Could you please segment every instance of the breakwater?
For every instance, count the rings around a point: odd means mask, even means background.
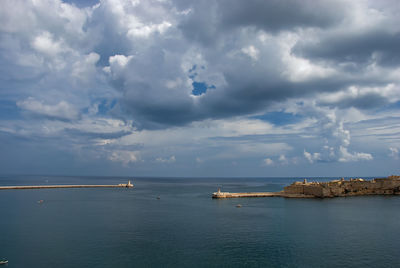
[[[134,186],[133,185],[129,180],[127,184],[107,185],[42,185],[22,186],[0,186],[0,190],[8,190],[29,189],[47,189],[68,188],[131,188]]]
[[[267,192],[253,192],[241,193],[237,193],[223,192],[220,191],[213,193],[212,197],[215,198],[231,198],[250,197],[272,197],[281,196],[281,193]]]

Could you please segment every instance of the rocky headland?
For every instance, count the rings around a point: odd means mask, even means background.
[[[253,192],[239,193],[221,192],[219,188],[217,192],[212,194],[212,198],[222,199],[227,198],[254,197],[275,197],[298,198],[326,198],[351,196],[372,195],[400,195],[400,176],[393,175],[386,178],[377,178],[370,180],[365,180],[360,178],[347,180],[343,178],[339,180],[334,180],[327,182],[309,182],[305,179],[301,182],[295,182],[288,186],[284,187],[284,190],[279,192]]]
[[[347,180],[343,178],[340,180],[334,180],[327,182],[308,182],[305,180],[302,182],[295,182],[288,186],[284,187],[283,193],[289,195],[293,194],[308,197],[316,197],[320,198],[333,197],[360,196],[358,195],[400,195],[400,176],[393,175],[386,178],[377,178],[370,180],[365,180],[360,178]]]

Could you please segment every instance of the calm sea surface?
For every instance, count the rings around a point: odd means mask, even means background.
[[[8,267],[330,267],[400,267],[400,196],[350,197],[346,198],[320,199],[251,198],[239,199],[213,200],[210,195],[220,186],[223,191],[237,192],[254,191],[278,191],[296,179],[292,178],[244,178],[240,179],[202,178],[139,178],[133,180],[135,189],[65,189],[9,190],[0,191],[0,257],[9,259]],[[0,185],[75,184],[109,184],[126,183],[127,178],[30,176],[0,176]],[[37,200],[45,200],[41,205]],[[235,207],[240,203],[242,208]]]

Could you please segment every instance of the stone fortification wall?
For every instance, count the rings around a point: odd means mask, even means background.
[[[322,186],[316,183],[307,183],[305,184],[293,184],[289,186],[284,187],[284,193],[291,194],[299,194],[312,195],[317,197],[321,197],[324,195],[323,190],[324,190]]]
[[[299,184],[301,185],[292,184],[292,185],[284,187],[284,192],[290,194],[304,194],[304,185]]]
[[[304,194],[308,195],[312,195],[318,197],[320,197],[324,195],[323,190],[324,190],[322,186],[317,184],[312,184],[310,185],[305,185],[304,188]]]

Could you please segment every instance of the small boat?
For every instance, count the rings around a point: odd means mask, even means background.
[[[241,204],[237,204],[236,207],[239,208],[243,206]]]
[[[0,260],[0,265],[7,264],[8,262],[8,260]]]

